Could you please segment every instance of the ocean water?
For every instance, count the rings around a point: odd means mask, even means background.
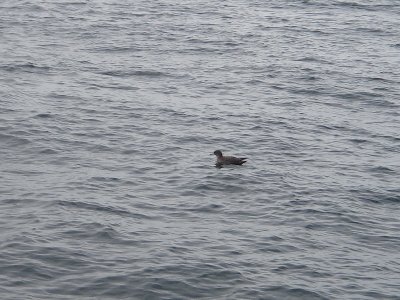
[[[225,1],[129,0],[2,0],[0,7],[0,299],[357,299],[400,299],[400,1],[396,0],[303,0],[229,0]],[[217,148],[228,154],[248,157],[248,162],[240,167],[215,168],[212,153]]]

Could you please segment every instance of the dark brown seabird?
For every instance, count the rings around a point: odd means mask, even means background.
[[[232,156],[223,156],[222,152],[219,150],[217,150],[213,152],[215,153],[213,154],[217,156],[216,166],[218,167],[222,167],[224,165],[231,165],[229,164],[237,165],[241,165],[245,163],[247,158],[244,157],[240,158]]]

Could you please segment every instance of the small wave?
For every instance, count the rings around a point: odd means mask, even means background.
[[[11,147],[20,146],[28,144],[32,143],[31,142],[29,139],[23,138],[16,136],[12,135],[2,134],[0,132],[0,142],[4,143]]]
[[[53,149],[47,148],[48,149],[41,150],[40,153],[43,154],[52,155],[50,154],[55,154],[59,153],[57,151]]]
[[[272,243],[266,243],[260,242],[255,244],[255,249],[257,252],[264,253],[286,253],[295,252],[299,250],[297,247],[290,245],[286,244],[277,244],[276,242]]]
[[[87,1],[82,1],[76,0],[78,1],[70,1],[62,2],[63,5],[73,5],[84,6],[88,4]]]
[[[381,204],[400,203],[400,191],[398,190],[393,190],[383,191],[377,190],[364,189],[360,190],[350,190],[350,192],[356,195],[360,200],[369,202],[377,204]]]
[[[333,4],[334,5],[340,7],[346,8],[350,8],[364,10],[371,11],[384,10],[382,9],[392,10],[394,6],[394,4],[380,4],[376,3],[370,4],[366,3],[362,3],[347,1],[339,1]]]
[[[94,176],[96,177],[92,177],[91,180],[103,182],[114,182],[121,181],[120,178],[114,177],[108,177],[98,176]]]
[[[148,278],[143,287],[148,291],[159,291],[165,294],[165,299],[181,299],[182,297],[186,299],[199,299],[204,297],[210,295],[210,291],[214,298],[221,293],[232,289],[232,285],[244,283],[248,281],[244,274],[238,271],[233,267],[224,267],[214,264],[192,264],[188,263],[182,264],[180,263],[161,266],[153,268],[147,268],[143,270],[144,277]],[[160,274],[167,274],[167,276],[160,277]],[[175,278],[172,281],[165,278]]]
[[[332,62],[328,61],[315,57],[311,57],[307,56],[309,57],[305,57],[298,59],[296,59],[296,61],[305,62],[322,63],[323,64],[333,64]]]
[[[98,47],[92,50],[92,51],[101,52],[131,52],[136,51],[134,52],[141,51],[142,51],[142,49],[135,46],[109,46],[105,47]]]
[[[224,207],[223,205],[213,204],[208,204],[210,205],[201,206],[194,208],[187,209],[187,211],[195,212],[200,213],[220,213],[221,211]]]
[[[366,76],[368,77],[361,77],[359,78],[364,79],[376,82],[380,82],[392,84],[396,84],[397,82],[393,80],[385,78],[379,77],[370,77]]]
[[[203,190],[207,191],[211,190],[218,191],[229,191],[230,193],[234,193],[241,192],[246,190],[246,188],[239,185],[223,183],[220,184],[216,183],[202,183],[195,185],[193,188],[196,190]]]
[[[92,152],[95,153],[110,152],[114,151],[114,149],[106,145],[96,144],[98,145],[90,145],[87,149]],[[82,135],[85,136],[85,134]]]
[[[376,93],[366,92],[354,92],[352,93],[347,93],[337,94],[336,97],[345,99],[354,100],[362,100],[368,98],[377,98],[383,96],[381,95]]]
[[[167,74],[162,72],[156,71],[147,70],[133,71],[125,71],[118,70],[114,71],[108,71],[100,72],[100,74],[109,76],[122,77],[159,77],[170,76]]]
[[[15,72],[20,71],[30,73],[39,73],[48,72],[51,68],[47,66],[40,66],[33,63],[28,62],[28,63],[17,64],[11,65],[0,65],[0,69],[10,72]]]
[[[362,27],[357,27],[359,28],[354,28],[355,31],[365,32],[377,34],[376,33],[380,34],[378,33],[387,33],[387,31],[385,30],[383,30],[379,28]]]
[[[119,84],[109,85],[103,84],[99,84],[91,83],[89,89],[113,89],[131,91],[135,91],[140,89],[138,87],[125,85]]]
[[[349,139],[349,141],[354,143],[357,144],[363,144],[368,142],[368,140],[364,139],[356,138],[352,138],[354,139]]]
[[[382,166],[377,166],[379,167],[374,167],[369,169],[370,172],[379,173],[387,174],[391,174],[395,173],[395,170],[392,169],[388,167]]]
[[[135,154],[139,154],[140,152],[140,150],[138,149],[126,149],[128,150],[124,150],[120,153],[127,155]]]
[[[293,287],[284,285],[280,285],[278,286],[274,286],[267,288],[263,289],[264,293],[269,295],[274,299],[294,299],[321,300],[327,299],[326,300],[330,299],[314,291],[308,290],[303,288]]]
[[[45,119],[54,117],[51,115],[53,114],[47,113],[40,113],[36,115],[35,118]]]
[[[136,218],[145,219],[151,219],[151,217],[143,214],[135,213],[130,212],[129,210],[115,207],[102,205],[94,203],[91,203],[79,201],[71,201],[59,200],[56,204],[66,207],[71,207],[81,209],[107,213]]]
[[[82,99],[74,95],[69,95],[64,93],[52,92],[47,95],[48,98],[52,98],[64,100],[80,100]]]

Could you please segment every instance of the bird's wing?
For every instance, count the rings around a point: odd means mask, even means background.
[[[232,156],[225,156],[224,158],[225,162],[227,162],[233,164],[240,164],[244,163],[246,158],[240,158]]]

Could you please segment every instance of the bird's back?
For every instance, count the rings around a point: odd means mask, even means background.
[[[232,156],[223,156],[220,162],[224,164],[230,164],[241,165],[246,162],[246,158],[240,158]]]

